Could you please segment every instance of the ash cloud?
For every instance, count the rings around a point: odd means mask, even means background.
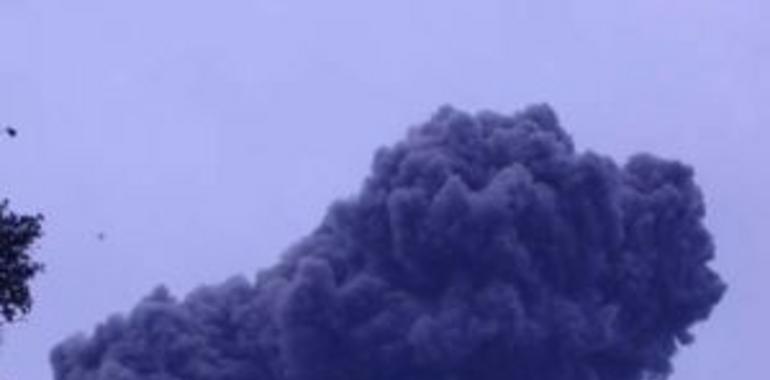
[[[54,348],[51,355],[56,380],[421,380],[428,379],[451,380],[629,380],[668,377],[676,350],[694,340],[688,329],[696,322],[706,319],[725,291],[724,283],[707,265],[714,255],[714,245],[703,223],[704,203],[690,166],[646,154],[634,156],[621,166],[601,154],[578,151],[550,108],[541,104],[511,116],[485,112],[473,115],[444,106],[427,122],[410,130],[405,140],[376,152],[371,173],[356,196],[334,203],[316,230],[289,249],[276,266],[260,272],[253,281],[236,277],[218,286],[202,287],[179,301],[161,286],[128,314],[112,316],[91,334],[72,337]]]

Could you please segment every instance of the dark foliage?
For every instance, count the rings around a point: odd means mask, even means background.
[[[12,322],[30,311],[33,302],[28,283],[43,269],[42,264],[33,261],[29,255],[30,248],[34,241],[41,236],[41,216],[18,215],[8,210],[8,202],[3,200],[0,204],[0,313],[6,322]]]

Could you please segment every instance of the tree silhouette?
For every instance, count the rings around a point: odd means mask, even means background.
[[[42,232],[41,227],[42,215],[19,215],[9,210],[7,200],[2,200],[0,204],[0,315],[5,322],[13,322],[30,311],[32,304],[32,298],[29,287],[29,281],[43,269],[43,264],[32,260],[29,255],[29,251],[33,242],[40,237]]]

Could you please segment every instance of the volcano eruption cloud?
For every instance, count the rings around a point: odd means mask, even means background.
[[[138,304],[128,315],[115,315],[97,327],[92,334],[72,337],[55,347],[51,355],[56,380],[627,380],[665,378],[672,370],[671,360],[678,348],[692,342],[691,325],[707,317],[726,289],[719,277],[707,266],[715,251],[709,232],[703,226],[704,203],[690,166],[646,154],[635,155],[622,165],[598,153],[578,151],[549,106],[539,105],[510,116],[485,111],[474,115],[443,106],[428,122],[411,129],[405,139],[376,153],[371,172],[356,196],[333,203],[317,229],[290,248],[275,266],[259,272],[254,281],[235,277],[218,286],[201,287],[179,301],[161,286]]]

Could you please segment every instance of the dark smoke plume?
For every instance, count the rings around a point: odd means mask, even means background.
[[[688,328],[707,317],[726,289],[719,277],[706,265],[715,256],[712,241],[702,222],[705,207],[691,167],[645,154],[635,156],[621,167],[608,157],[590,152],[577,152],[550,107],[538,105],[511,117],[488,112],[471,115],[444,106],[428,123],[412,129],[405,140],[376,153],[371,173],[357,196],[334,203],[317,229],[290,249],[276,266],[258,274],[255,282],[236,277],[218,286],[201,288],[179,301],[161,287],[145,299],[130,314],[111,317],[91,335],[73,337],[52,350],[52,362],[57,380],[619,380],[666,378],[672,368],[671,359],[679,347],[693,340]]]

